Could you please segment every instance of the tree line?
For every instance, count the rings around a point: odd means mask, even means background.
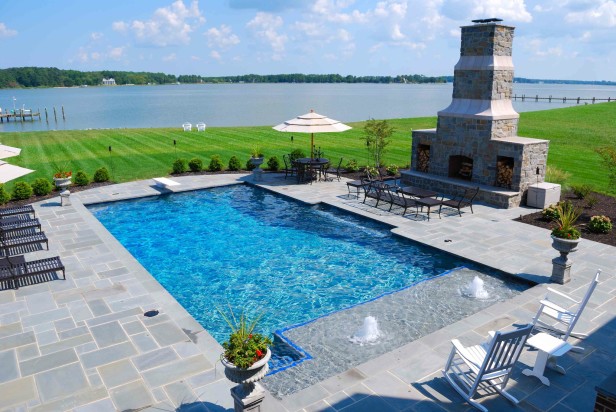
[[[197,75],[174,75],[161,73],[114,71],[107,70],[101,71],[85,72],[74,70],[63,70],[55,68],[21,67],[17,68],[0,69],[0,88],[43,87],[55,87],[92,86],[101,85],[103,78],[113,78],[117,85],[133,84],[137,85],[156,84],[193,83],[446,83],[445,77],[429,77],[417,74],[392,76],[359,76],[332,74],[290,74],[260,75],[252,74],[237,76],[206,77]]]

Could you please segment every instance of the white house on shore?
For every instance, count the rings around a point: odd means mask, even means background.
[[[110,86],[115,86],[116,84],[115,79],[113,78],[103,78],[102,83],[103,85]]]

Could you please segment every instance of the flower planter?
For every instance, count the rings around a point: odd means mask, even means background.
[[[221,361],[225,369],[225,376],[231,381],[240,385],[231,388],[231,394],[234,400],[234,409],[236,412],[247,411],[261,411],[260,407],[265,395],[265,390],[258,382],[266,375],[269,370],[268,362],[271,357],[271,351],[268,347],[267,352],[263,358],[247,368],[238,368],[232,363],[228,361],[223,357]]]
[[[253,170],[253,181],[257,182],[262,180],[262,175],[263,171],[260,167],[260,166],[264,161],[264,157],[253,157],[250,159],[250,163],[255,167]]]
[[[560,256],[552,260],[553,266],[551,280],[556,283],[563,284],[570,282],[570,269],[573,261],[568,258],[568,254],[576,251],[581,238],[575,239],[567,239],[561,238],[551,235],[552,241],[552,247],[560,253]]]
[[[242,384],[253,383],[263,378],[269,370],[268,362],[271,357],[271,350],[268,348],[264,357],[248,368],[238,368],[232,363],[228,361],[223,357],[221,360],[223,365],[225,368],[225,376],[234,383]]]
[[[71,185],[71,177],[67,177],[65,178],[54,178],[54,180],[56,187],[62,190],[66,189],[67,187]]]

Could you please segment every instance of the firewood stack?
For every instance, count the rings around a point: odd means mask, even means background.
[[[430,156],[430,152],[429,147],[427,148],[422,148],[420,145],[418,152],[418,165],[417,170],[421,172],[428,172]]]
[[[502,161],[497,161],[497,167],[496,186],[501,187],[507,188],[511,188],[513,173],[513,168],[508,162]]]

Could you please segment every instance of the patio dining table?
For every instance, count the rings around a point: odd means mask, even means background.
[[[311,181],[315,178],[315,173],[318,174],[318,180],[323,176],[324,167],[329,163],[329,159],[323,158],[300,158],[295,160],[295,164],[297,168],[297,179],[298,183],[307,181]]]

